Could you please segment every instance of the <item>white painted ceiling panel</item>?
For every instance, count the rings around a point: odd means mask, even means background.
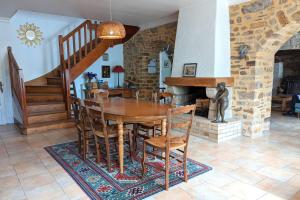
[[[45,13],[90,19],[108,20],[109,16],[109,0],[0,0],[0,18],[11,18],[17,10],[24,10]],[[169,16],[177,12],[181,6],[185,6],[195,1],[201,1],[199,0],[112,0],[112,4],[113,18],[127,24],[140,25],[149,23],[161,18]],[[228,0],[231,5],[237,3],[248,1],[249,0]]]

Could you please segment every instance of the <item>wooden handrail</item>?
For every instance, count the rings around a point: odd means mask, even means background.
[[[23,128],[27,128],[28,126],[28,115],[27,110],[26,93],[23,75],[23,72],[18,65],[12,52],[12,48],[8,46],[7,51],[8,49],[8,55],[9,69],[10,73],[11,87],[15,103],[20,107],[20,114],[22,118],[23,122]]]
[[[97,47],[95,40],[98,40],[93,32],[94,28],[90,20],[86,20],[72,31],[65,36],[59,35],[59,49],[60,53],[61,71],[62,83],[64,94],[64,98],[66,105],[66,109],[70,117],[70,85],[72,81],[70,79],[70,72],[73,66],[80,62],[90,52]]]

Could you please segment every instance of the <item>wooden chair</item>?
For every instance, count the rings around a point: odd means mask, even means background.
[[[174,95],[170,92],[162,92],[158,94],[159,100],[163,100],[164,105],[165,104],[169,104],[173,106],[175,106],[175,100]]]
[[[84,160],[86,160],[87,155],[89,152],[89,147],[94,145],[94,138],[91,131],[91,127],[90,127],[88,122],[87,121],[87,115],[84,107],[82,103],[81,99],[75,97],[71,97],[72,108],[75,124],[78,131],[78,150],[81,155],[82,155]]]
[[[91,90],[90,93],[90,98],[99,98],[108,99],[109,97],[109,92],[110,91],[101,89],[97,89],[95,90]]]
[[[147,171],[146,166],[147,164],[146,159],[148,154],[156,157],[165,160],[165,168],[159,168],[165,172],[165,189],[168,190],[169,186],[170,159],[170,157],[175,158],[171,153],[171,151],[176,150],[180,151],[183,155],[183,160],[175,159],[183,164],[184,176],[184,180],[186,183],[188,179],[187,172],[187,150],[190,132],[196,108],[195,104],[182,107],[169,109],[168,111],[167,126],[167,134],[164,136],[155,137],[145,140],[144,141],[142,167],[142,171],[143,177]],[[173,129],[178,129],[185,130],[181,136],[173,135],[172,134]],[[188,118],[184,120],[176,118],[176,120],[173,118],[190,113],[191,113]],[[165,154],[165,156],[159,155],[155,153],[157,150]],[[152,147],[155,151],[149,152],[147,148],[148,146]]]
[[[109,139],[113,139],[115,143],[115,148],[118,141],[118,133],[117,126],[115,125],[108,125],[104,117],[103,106],[103,104],[100,100],[100,103],[96,103],[92,101],[86,100],[84,101],[89,122],[91,126],[92,131],[94,135],[96,146],[96,162],[99,163],[101,159],[101,151],[99,138],[100,138],[104,139],[106,152],[106,159],[109,173],[110,171],[111,173],[111,153]],[[124,133],[128,136],[130,151],[130,156],[132,160],[133,158],[131,132],[125,128]]]
[[[139,134],[139,130],[141,130],[145,132],[149,132],[150,129],[152,132],[152,137],[155,137],[157,129],[158,131],[161,125],[161,121],[152,121],[154,122],[143,123],[139,124],[137,134],[142,137],[147,138],[151,137],[149,136],[151,135],[143,135]],[[173,94],[169,92],[165,92],[157,94],[158,93],[154,92],[152,94],[151,100],[156,103],[158,103],[162,99],[164,104],[169,104],[173,107],[175,107],[175,103],[174,101]]]

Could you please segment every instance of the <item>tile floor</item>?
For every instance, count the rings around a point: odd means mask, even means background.
[[[246,137],[241,137],[221,144],[217,144],[194,137],[190,138],[189,157],[213,167],[213,171],[197,177],[172,188],[167,192],[163,192],[147,199],[152,200],[164,200],[168,199],[179,200],[199,199],[204,200],[221,200],[225,199],[236,200],[241,199],[278,200],[283,199],[300,200],[300,119],[283,117],[275,113],[272,118],[271,132],[258,139],[250,139]],[[65,171],[52,158],[42,147],[77,139],[75,129],[60,130],[23,137],[13,125],[0,126],[0,199],[11,200],[36,199],[40,200],[55,199],[89,199]]]

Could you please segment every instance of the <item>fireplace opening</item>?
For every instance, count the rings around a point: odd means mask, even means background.
[[[176,96],[177,100],[176,103],[177,105],[181,105],[196,104],[197,108],[195,115],[200,116],[207,118],[208,118],[209,106],[209,99],[206,94],[206,87],[180,87],[180,90],[185,92],[180,92],[180,94],[177,93]]]

